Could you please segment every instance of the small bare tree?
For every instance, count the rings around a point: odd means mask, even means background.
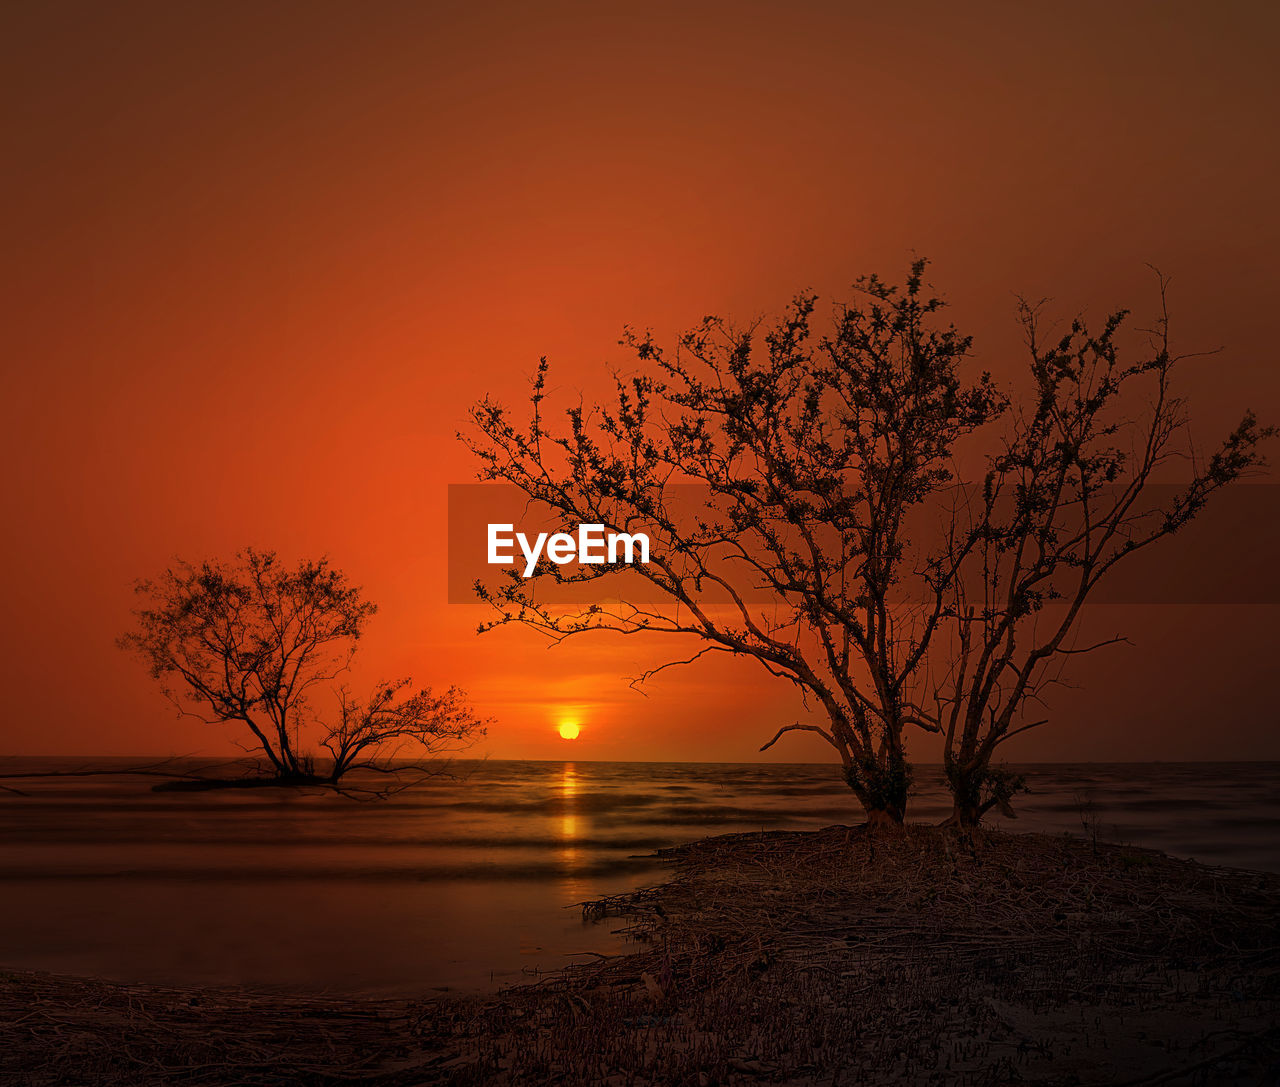
[[[481,461],[481,479],[508,483],[569,521],[650,535],[650,563],[630,568],[661,601],[653,605],[625,579],[608,587],[611,601],[574,608],[549,603],[538,586],[621,577],[611,566],[564,567],[543,560],[527,580],[516,571],[500,588],[476,587],[499,615],[481,631],[506,623],[525,623],[557,640],[600,632],[668,634],[691,641],[696,647],[638,678],[718,652],[746,658],[799,689],[820,717],[783,726],[765,748],[789,730],[815,732],[838,754],[845,779],[873,823],[899,823],[904,818],[909,780],[904,733],[910,724],[935,729],[903,697],[945,609],[946,592],[965,551],[929,559],[907,538],[907,515],[951,481],[952,445],[999,414],[1004,406],[986,375],[967,385],[957,373],[971,342],[937,317],[943,303],[923,292],[923,260],[900,289],[872,276],[859,281],[854,302],[837,310],[826,334],[814,334],[814,297],[802,295],[772,327],[737,329],[720,318],[706,318],[667,352],[647,336],[626,336],[643,370],[632,378],[617,377],[615,405],[570,406],[557,428],[545,417],[547,362],[537,370],[529,423],[514,423],[503,405],[487,398],[471,411],[479,433],[462,436]],[[892,605],[906,581],[917,589],[915,607]],[[689,484],[699,488],[692,508],[687,500]]]
[[[379,686],[364,703],[354,701],[345,689],[340,692],[339,721],[320,741],[332,757],[331,781],[336,782],[352,771],[425,774],[432,771],[420,765],[404,767],[397,764],[398,758],[429,752],[436,755],[466,747],[484,732],[484,725],[465,701],[465,692],[455,686],[438,695],[428,688],[402,696],[412,686],[408,679]]]
[[[135,612],[137,626],[119,640],[121,647],[139,654],[179,712],[212,723],[243,724],[280,783],[336,785],[353,768],[390,770],[392,757],[409,752],[418,757],[455,749],[483,734],[484,727],[456,688],[439,697],[426,689],[397,700],[410,681],[380,685],[364,707],[355,707],[345,689],[338,689],[339,721],[333,726],[323,725],[313,701],[317,689],[332,685],[349,667],[357,643],[376,608],[325,559],[302,562],[290,569],[274,553],[245,549],[231,562],[178,563],[156,580],[138,582],[137,592],[147,603]],[[301,750],[303,735],[315,734],[334,759],[327,773],[317,770],[313,756]]]
[[[1197,457],[1188,436],[1185,404],[1172,393],[1171,379],[1179,358],[1170,351],[1165,279],[1160,278],[1161,316],[1136,359],[1124,362],[1118,341],[1127,313],[1115,312],[1095,334],[1080,319],[1052,343],[1044,343],[1037,308],[1022,302],[1020,314],[1030,358],[1035,399],[1027,410],[1013,413],[1012,434],[990,464],[968,533],[961,536],[966,575],[950,582],[949,635],[936,639],[931,713],[921,713],[945,736],[944,768],[955,803],[951,822],[969,827],[995,806],[1012,815],[1009,802],[1022,780],[992,762],[1002,744],[1047,722],[1036,711],[1072,656],[1123,640],[1120,636],[1081,646],[1074,637],[1083,607],[1104,576],[1193,520],[1217,491],[1265,464],[1259,447],[1276,432],[1249,413],[1206,460]],[[1190,468],[1188,483],[1155,485],[1175,460]]]

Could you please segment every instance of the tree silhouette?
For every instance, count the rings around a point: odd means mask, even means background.
[[[488,396],[471,410],[475,431],[461,436],[480,461],[480,479],[508,483],[559,518],[650,537],[650,564],[625,568],[540,561],[528,579],[515,569],[498,587],[477,583],[477,594],[497,612],[480,630],[518,622],[558,640],[602,632],[672,635],[694,642],[694,650],[651,669],[638,680],[717,652],[748,658],[801,691],[820,719],[783,724],[764,749],[792,730],[816,733],[837,752],[846,780],[874,824],[903,820],[910,781],[906,741],[912,727],[941,737],[956,822],[970,826],[997,804],[1006,810],[1019,781],[992,761],[1001,744],[1039,723],[1025,719],[1072,654],[1088,650],[1071,641],[1087,597],[1110,569],[1196,517],[1214,492],[1262,464],[1259,447],[1273,432],[1248,415],[1206,462],[1191,460],[1192,480],[1163,500],[1149,485],[1186,437],[1186,413],[1168,387],[1174,366],[1163,312],[1145,356],[1122,363],[1117,338],[1125,314],[1114,314],[1095,336],[1079,321],[1052,347],[1041,345],[1034,308],[1020,307],[1030,349],[1034,399],[1016,411],[984,372],[967,383],[960,374],[972,342],[939,319],[942,302],[924,292],[921,260],[899,288],[866,276],[824,332],[815,330],[815,297],[800,296],[777,323],[740,328],[710,316],[666,350],[649,335],[624,335],[642,369],[616,378],[613,404],[575,404],[549,415],[546,359],[538,365],[527,422]],[[959,483],[955,462],[960,441],[995,450],[979,487]],[[570,606],[541,590],[549,585],[589,585],[615,578],[592,604]],[[1151,393],[1145,409],[1135,402],[1140,385]]]
[[[707,317],[668,352],[647,335],[624,338],[647,372],[617,379],[615,406],[569,406],[555,428],[546,420],[546,359],[534,379],[531,420],[516,425],[504,407],[488,397],[471,411],[478,433],[462,436],[481,461],[481,479],[507,482],[569,520],[650,534],[650,564],[632,568],[665,603],[654,607],[620,583],[618,602],[563,609],[538,596],[539,582],[578,583],[618,576],[613,566],[562,567],[543,560],[528,580],[516,572],[499,588],[476,587],[499,615],[480,629],[518,621],[560,639],[602,631],[669,633],[701,644],[690,657],[672,660],[641,677],[718,652],[745,657],[799,688],[826,720],[785,724],[765,747],[790,730],[813,731],[838,753],[846,780],[873,822],[901,822],[910,785],[904,733],[910,724],[936,729],[903,696],[944,614],[948,588],[966,551],[925,559],[913,548],[904,528],[909,512],[952,482],[951,449],[958,439],[992,421],[1005,407],[986,374],[966,385],[957,373],[971,342],[938,319],[942,303],[924,293],[920,260],[900,289],[873,276],[857,281],[855,301],[837,310],[826,333],[814,334],[814,296],[800,296],[777,324],[740,330],[719,318]],[[926,603],[895,608],[890,597],[909,581]],[[700,488],[692,507],[680,485]]]
[[[1037,308],[1022,302],[1019,310],[1030,358],[1034,400],[1025,411],[1017,411],[1001,452],[993,455],[964,540],[980,539],[964,558],[967,576],[952,580],[948,636],[937,639],[930,711],[921,712],[945,736],[944,767],[954,800],[953,822],[972,826],[994,806],[1010,814],[1009,799],[1022,782],[992,762],[997,751],[1007,740],[1046,723],[1048,718],[1029,719],[1072,656],[1124,640],[1118,636],[1081,647],[1073,639],[1084,605],[1104,576],[1194,519],[1218,490],[1265,464],[1259,447],[1276,432],[1249,413],[1206,460],[1197,457],[1189,437],[1185,404],[1172,393],[1171,378],[1179,360],[1169,346],[1166,280],[1160,278],[1161,315],[1133,361],[1125,361],[1118,339],[1128,314],[1116,311],[1095,334],[1079,319],[1054,342],[1045,344]],[[1152,484],[1176,460],[1189,465],[1191,480],[1176,486]]]
[[[407,752],[420,756],[454,749],[483,733],[483,725],[456,688],[437,696],[427,688],[396,702],[409,680],[380,685],[366,704],[357,707],[344,687],[337,690],[339,716],[335,725],[323,725],[314,703],[315,693],[347,671],[359,640],[377,607],[325,559],[302,562],[290,569],[273,553],[247,549],[231,562],[178,563],[156,580],[138,582],[137,592],[147,603],[135,612],[137,627],[120,639],[121,647],[139,654],[180,712],[213,723],[243,724],[270,766],[275,779],[283,783],[337,783],[353,769],[391,771],[393,756]],[[327,773],[317,771],[313,756],[301,750],[302,737],[314,733],[333,758]]]

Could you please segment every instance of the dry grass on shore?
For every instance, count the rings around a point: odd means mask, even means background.
[[[1280,1068],[1280,877],[1207,867],[1144,850],[1043,836],[980,832],[965,836],[911,826],[903,834],[873,837],[847,828],[713,838],[669,852],[673,878],[661,887],[585,905],[588,915],[626,925],[641,943],[635,953],[593,963],[491,997],[399,1003],[313,1001],[133,988],[26,975],[0,977],[0,1079],[17,1084],[378,1084],[729,1084],[1271,1083]]]
[[[575,971],[454,1020],[470,1044],[474,1081],[688,1084],[738,1082],[893,1084],[1167,1082],[1155,1078],[1197,1068],[1204,1082],[1246,1083],[1280,1061],[1276,1018],[1280,980],[1280,878],[1206,867],[1150,851],[1059,838],[986,832],[963,837],[913,826],[900,836],[874,837],[836,827],[816,834],[747,835],[710,839],[668,853],[677,869],[664,887],[590,905],[589,911],[621,914],[649,947],[639,954]]]

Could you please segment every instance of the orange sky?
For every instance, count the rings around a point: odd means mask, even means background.
[[[838,293],[862,270],[901,275],[913,252],[926,255],[985,366],[1004,376],[1020,367],[1012,294],[1054,295],[1066,312],[1152,302],[1148,260],[1173,276],[1174,332],[1185,346],[1225,348],[1184,375],[1201,434],[1218,433],[1249,403],[1270,420],[1280,417],[1274,322],[1280,84],[1272,58],[1280,14],[1271,4],[980,5],[760,4],[740,2],[619,9],[608,5],[78,4],[6,5],[1,32],[5,110],[4,619],[2,753],[225,751],[226,735],[180,721],[112,641],[128,622],[131,581],[177,556],[225,555],[245,543],[334,558],[383,607],[362,650],[361,676],[412,674],[423,683],[462,683],[498,721],[484,750],[510,757],[745,759],[795,711],[788,693],[744,666],[669,674],[641,698],[626,687],[642,651],[608,641],[549,651],[533,636],[510,631],[474,638],[479,608],[445,603],[445,492],[473,472],[454,435],[470,402],[490,390],[514,401],[541,353],[564,392],[602,392],[624,323],[671,333],[709,312],[747,317],[777,308],[800,287]],[[1275,607],[1098,610],[1090,622],[1123,621],[1138,643],[1082,666],[1054,724],[1009,751],[1022,759],[1280,757],[1271,683]],[[823,747],[797,739],[772,751],[784,759],[824,758]],[[569,715],[583,726],[571,747],[553,729]]]

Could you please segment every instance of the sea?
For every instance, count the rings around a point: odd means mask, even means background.
[[[539,977],[573,962],[626,950],[619,921],[584,922],[582,902],[662,880],[666,869],[654,851],[710,835],[857,824],[861,815],[833,765],[477,761],[454,763],[449,773],[382,800],[351,798],[316,790],[152,791],[157,778],[118,773],[142,760],[34,760],[0,759],[0,775],[39,770],[109,769],[113,773],[41,778],[0,777],[0,801],[0,969],[88,975],[129,983],[379,996],[488,991]],[[1213,865],[1280,871],[1280,763],[1049,764],[1020,767],[1032,791],[1018,798],[1018,819],[993,821],[1009,830],[1082,835],[1158,849]],[[950,811],[939,767],[920,766],[909,819],[937,823]]]

